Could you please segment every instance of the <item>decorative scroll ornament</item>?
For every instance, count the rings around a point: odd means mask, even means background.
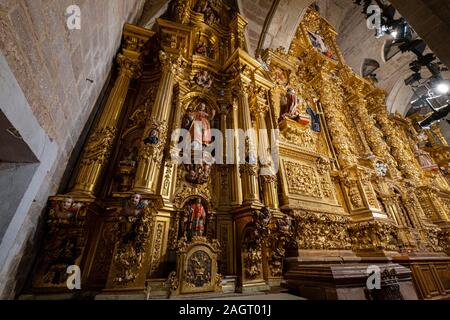
[[[274,229],[270,232],[270,236],[268,242],[268,247],[270,250],[268,253],[268,257],[271,275],[275,277],[281,277],[283,273],[283,262],[286,252],[286,246],[292,239],[293,232],[292,227],[291,219],[287,216],[283,219],[277,219]]]
[[[348,233],[347,226],[349,222],[349,218],[342,216],[301,211],[294,211],[293,219],[295,223],[294,234],[297,246],[300,249],[321,250],[347,250],[351,248],[350,239]]]
[[[352,242],[354,250],[387,250],[394,251],[398,250],[398,231],[396,226],[388,222],[374,220],[376,221],[370,221],[352,224],[349,228],[349,232]]]
[[[124,73],[127,77],[131,78],[136,77],[134,78],[139,78],[142,74],[142,60],[138,59],[134,59],[122,54],[118,54],[117,59],[117,63],[119,64],[120,68],[120,73]]]
[[[153,222],[147,201],[143,201],[140,194],[134,194],[130,200],[126,202],[123,211],[119,238],[114,259],[114,263],[116,270],[116,276],[114,280],[115,283],[122,285],[132,282],[136,279],[143,265],[146,251],[150,236]]]
[[[117,133],[117,129],[114,127],[108,127],[104,128],[97,129],[92,135],[88,142],[84,152],[82,160],[82,164],[89,165],[95,162],[102,164],[109,159],[109,157],[112,151],[113,143]]]

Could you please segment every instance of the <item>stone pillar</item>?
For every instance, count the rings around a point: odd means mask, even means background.
[[[161,169],[164,150],[169,132],[169,124],[175,78],[176,73],[180,64],[180,58],[166,54],[162,50],[160,53],[160,59],[162,67],[162,72],[161,79],[153,108],[150,116],[147,121],[143,139],[149,137],[152,131],[156,130],[157,134],[157,142],[153,144],[143,141],[141,147],[139,157],[139,161],[134,184],[133,191],[145,194],[152,194],[156,193],[158,180]]]
[[[94,196],[95,189],[102,172],[106,166],[110,157],[114,143],[118,133],[118,123],[124,110],[124,104],[132,78],[139,77],[141,73],[143,56],[143,50],[145,45],[154,33],[146,29],[130,25],[126,25],[124,29],[124,42],[122,51],[117,58],[117,62],[120,68],[118,77],[111,92],[99,121],[94,131],[90,136],[84,149],[80,167],[71,194],[80,194]]]

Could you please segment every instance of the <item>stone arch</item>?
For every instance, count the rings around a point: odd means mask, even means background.
[[[382,58],[383,62],[387,62],[400,52],[399,46],[396,44],[395,44],[393,39],[389,40],[386,40],[383,45],[382,48],[383,52],[382,53]]]
[[[405,73],[405,77],[399,76],[399,78],[392,88],[387,98],[386,103],[389,111],[393,113],[398,112],[403,115],[409,110],[411,99],[413,95],[412,89],[408,86],[405,85],[404,80],[407,76]]]
[[[366,60],[365,58],[361,67],[361,75],[364,77],[369,77],[374,75],[374,72],[380,68],[380,64],[374,59],[372,59],[366,58]]]

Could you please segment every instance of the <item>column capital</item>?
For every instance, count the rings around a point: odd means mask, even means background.
[[[130,24],[125,24],[123,32],[123,40],[122,49],[128,51],[132,51],[138,53],[142,53],[146,44],[147,44],[150,38],[154,36],[155,32],[141,27]]]
[[[117,62],[120,67],[120,73],[125,74],[127,77],[132,78],[134,77],[139,78],[142,73],[142,60],[131,57],[128,55],[123,54],[119,53],[116,59]]]
[[[182,55],[176,55],[167,53],[161,50],[159,53],[159,58],[161,65],[163,71],[166,72],[174,74],[181,72],[182,72],[182,66],[183,60],[181,56]]]

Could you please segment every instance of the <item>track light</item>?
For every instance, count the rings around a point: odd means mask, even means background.
[[[440,82],[442,83],[437,84],[436,88],[436,92],[440,94],[445,94],[449,93],[450,89],[450,88],[449,84],[445,82]]]

